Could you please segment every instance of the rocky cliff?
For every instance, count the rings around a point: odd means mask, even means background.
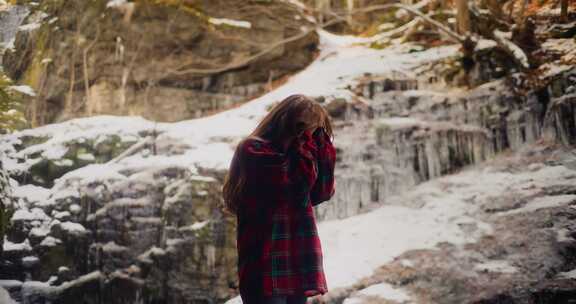
[[[28,96],[26,102],[33,126],[80,117],[100,114],[135,115],[158,121],[175,121],[208,115],[234,106],[264,93],[277,85],[284,77],[300,70],[310,63],[316,52],[318,40],[311,24],[297,7],[281,1],[266,2],[226,1],[59,1],[34,5],[24,1],[16,2],[31,8],[29,14],[20,26],[13,48],[7,50],[2,61],[6,72],[16,83],[31,86],[36,96]]]
[[[462,58],[455,45],[425,48],[412,44],[396,44],[384,49],[369,48],[370,38],[339,36],[318,30],[320,53],[312,63],[274,90],[241,106],[207,117],[163,124],[139,117],[101,115],[70,120],[0,136],[0,148],[15,191],[0,269],[0,291],[7,290],[11,298],[22,303],[221,303],[237,294],[234,218],[221,211],[221,183],[236,143],[247,134],[274,103],[296,91],[316,98],[333,115],[337,153],[336,196],[316,208],[330,290],[326,298],[329,303],[524,303],[530,300],[551,303],[569,299],[574,289],[572,277],[575,227],[569,222],[574,216],[574,165],[576,82],[573,39],[550,40],[543,49],[558,55],[531,77],[512,69],[503,74],[494,72],[501,63],[478,60],[476,83],[483,84],[470,90],[452,86],[449,76]],[[477,54],[496,52],[494,44],[483,41]],[[136,8],[132,15],[124,12],[123,19],[138,20]],[[121,14],[120,6],[113,5],[110,14]],[[188,12],[186,4],[178,8]],[[135,66],[152,68],[144,63]]]

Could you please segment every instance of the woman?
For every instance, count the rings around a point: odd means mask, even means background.
[[[305,303],[308,297],[323,295],[328,291],[323,269],[321,244],[318,236],[313,207],[331,198],[334,193],[334,170],[336,153],[331,141],[332,131],[329,115],[322,106],[303,95],[291,95],[275,106],[260,122],[254,131],[238,144],[224,183],[223,191],[226,209],[237,216],[237,237],[239,289],[244,304],[282,303]]]

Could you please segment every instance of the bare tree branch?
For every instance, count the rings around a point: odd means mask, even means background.
[[[86,94],[85,98],[85,102],[86,104],[90,104],[89,83],[89,75],[87,59],[88,53],[98,40],[100,35],[100,27],[99,23],[96,24],[97,28],[96,31],[97,31],[96,35],[94,39],[83,51],[83,67],[85,94]],[[81,103],[80,106],[82,105]]]
[[[276,42],[255,54],[221,67],[215,68],[196,68],[174,69],[170,69],[163,75],[159,79],[172,75],[184,75],[188,74],[207,75],[216,74],[244,67],[262,56],[287,43],[298,40],[317,30],[342,22],[346,22],[346,18],[348,14],[357,14],[389,9],[393,8],[402,9],[420,18],[427,23],[447,34],[447,36],[456,42],[462,43],[466,38],[445,26],[439,22],[429,17],[413,7],[401,4],[385,4],[383,5],[377,5],[356,9],[338,14],[338,12],[326,12],[333,16],[334,18],[324,23],[318,25],[293,36]]]

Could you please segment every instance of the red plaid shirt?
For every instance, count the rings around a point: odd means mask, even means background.
[[[318,128],[314,135],[307,131],[284,153],[269,142],[261,139],[247,138],[237,148],[241,168],[246,172],[246,189],[239,204],[237,236],[239,285],[241,295],[245,298],[256,295],[287,295],[302,294],[309,296],[327,293],[327,287],[323,267],[321,244],[318,235],[313,207],[331,198],[334,193],[334,172],[336,151],[324,129]]]

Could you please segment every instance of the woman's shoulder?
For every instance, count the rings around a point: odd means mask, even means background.
[[[243,159],[249,163],[257,164],[258,166],[269,165],[280,165],[285,166],[287,160],[286,155],[278,151],[271,141],[262,138],[256,137],[251,136],[243,139],[240,144],[238,149],[241,149],[242,160]]]

